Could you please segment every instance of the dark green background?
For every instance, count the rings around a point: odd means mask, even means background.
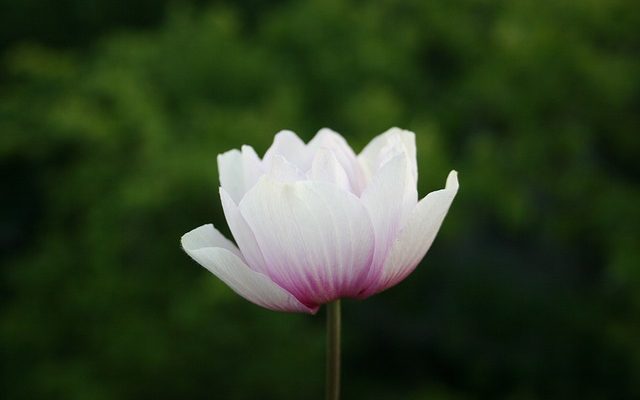
[[[441,187],[450,168],[459,170],[461,188],[433,248],[417,271],[399,286],[365,301],[344,303],[344,399],[640,399],[640,6],[636,0],[545,1],[267,1],[165,2],[146,0],[0,0],[0,157],[3,190],[0,199],[0,322],[1,398],[12,399],[321,399],[323,383],[324,311],[315,316],[273,313],[246,302],[181,252],[178,238],[189,229],[211,221],[228,233],[217,194],[216,154],[247,143],[263,153],[278,130],[289,127],[306,140],[325,125],[343,133],[358,151],[375,135],[395,125],[417,132],[420,195]]]

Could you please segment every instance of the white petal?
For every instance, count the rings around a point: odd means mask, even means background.
[[[264,272],[265,266],[264,258],[253,233],[241,214],[237,205],[222,186],[219,191],[222,205],[227,223],[233,236],[241,251],[245,262],[253,269],[259,272]]]
[[[305,175],[297,166],[285,159],[282,155],[277,154],[272,157],[271,164],[268,172],[269,176],[278,181],[283,182],[293,182],[305,179]]]
[[[218,247],[226,249],[238,256],[241,257],[241,253],[237,246],[222,234],[211,224],[206,224],[194,229],[182,236],[181,242],[184,249],[196,249],[206,247]]]
[[[230,193],[233,198],[240,199],[244,193],[244,185],[242,163],[242,156],[240,151],[236,149],[233,149],[217,156],[218,168],[221,186]]]
[[[423,258],[433,242],[453,200],[458,190],[457,171],[451,171],[448,177],[445,189],[432,192],[427,195],[417,204],[408,221],[401,231],[384,264],[382,273],[376,292],[386,289],[400,282],[411,273]]]
[[[322,148],[329,149],[334,155],[344,170],[349,180],[353,192],[358,195],[362,192],[365,183],[364,174],[355,153],[344,138],[336,132],[328,128],[324,128],[319,131],[309,143],[308,146],[312,151],[317,151]]]
[[[357,197],[330,184],[322,182],[303,181],[289,184],[277,182],[265,175],[243,199],[239,206],[241,213],[253,232],[263,254],[267,267],[265,274],[306,304],[321,304],[339,297],[355,297],[363,287],[373,257],[374,238],[368,213]]]
[[[264,173],[264,169],[261,160],[253,148],[253,147],[246,145],[241,146],[243,165],[244,173],[245,193],[249,190],[256,184],[258,180]]]
[[[264,162],[267,168],[271,168],[271,165],[275,156],[280,155],[303,171],[307,171],[309,169],[311,162],[311,155],[306,145],[293,131],[283,130],[276,134],[273,143],[266,152],[264,158]]]
[[[321,148],[316,154],[313,161],[311,169],[308,174],[309,179],[319,181],[331,183],[347,191],[351,191],[351,185],[346,172],[337,159],[333,152],[325,148]]]
[[[399,154],[392,160],[386,163],[373,178],[371,182],[363,193],[361,199],[368,211],[372,221],[376,239],[376,246],[373,266],[370,276],[370,280],[377,279],[388,253],[405,221],[417,203],[417,189],[410,175],[406,154]]]
[[[237,203],[247,191],[256,183],[258,179],[263,173],[262,164],[254,149],[250,146],[244,145],[241,151],[234,149],[217,156],[220,183]]]
[[[399,150],[408,156],[410,170],[416,181],[418,177],[416,156],[415,133],[394,127],[373,139],[363,150],[358,156],[358,159],[366,177],[367,181],[370,181],[380,167],[387,161],[393,158]]]
[[[203,242],[201,229],[208,230],[207,228],[201,227],[184,235],[182,239],[182,247],[192,258],[219,278],[238,294],[248,300],[260,306],[277,311],[284,311],[313,313],[317,312],[317,307],[308,307],[298,301],[295,297],[272,281],[268,277],[249,268],[237,255],[225,248],[220,247],[198,246],[202,244],[211,244],[215,242],[207,243],[206,238]]]

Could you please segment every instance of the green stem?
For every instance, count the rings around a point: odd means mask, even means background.
[[[326,370],[326,400],[339,400],[340,396],[340,365],[341,333],[341,313],[340,300],[335,301],[327,304],[327,331]]]

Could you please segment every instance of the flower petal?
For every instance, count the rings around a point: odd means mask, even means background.
[[[307,175],[312,180],[331,183],[347,191],[351,191],[351,185],[346,172],[337,159],[333,152],[325,148],[320,148],[317,152],[314,158],[311,169]]]
[[[236,242],[241,251],[245,262],[254,270],[260,272],[264,272],[265,268],[265,263],[264,258],[253,233],[241,214],[239,208],[222,186],[219,191],[223,209],[227,223]]]
[[[363,287],[372,260],[374,249],[374,237],[368,213],[357,197],[326,182],[305,181],[290,183],[280,183],[265,175],[243,199],[239,206],[241,213],[253,232],[264,257],[267,269],[263,272],[305,304],[320,304],[342,297],[355,297]]]
[[[370,274],[369,284],[374,284],[378,278],[388,253],[405,221],[417,203],[417,186],[413,183],[406,154],[399,154],[390,161],[383,165],[362,194],[361,199],[368,211],[372,221],[376,239],[374,260]],[[367,297],[368,293],[364,292],[362,296]]]
[[[222,234],[211,224],[206,224],[194,229],[182,236],[181,242],[182,246],[185,250],[190,249],[196,249],[206,247],[217,247],[226,249],[240,257],[241,255],[240,251],[236,245]]]
[[[311,164],[311,155],[306,145],[294,132],[287,130],[283,130],[276,134],[273,143],[268,150],[267,150],[263,159],[267,169],[270,169],[274,158],[276,155],[280,155],[303,171],[307,171]]]
[[[308,147],[313,151],[317,151],[322,148],[330,149],[344,170],[348,177],[353,192],[358,196],[362,191],[365,183],[364,174],[355,153],[344,138],[336,132],[328,128],[324,128],[319,130],[312,140],[309,142]]]
[[[397,284],[409,275],[421,261],[433,242],[440,227],[459,188],[456,171],[451,171],[448,177],[445,189],[431,192],[418,203],[412,212],[406,225],[404,226],[385,261],[380,279],[375,290],[371,294],[384,290]]]
[[[418,174],[417,169],[415,135],[413,132],[394,127],[373,139],[362,151],[357,157],[363,170],[367,181],[370,181],[380,167],[387,161],[394,157],[398,151],[405,153],[408,157],[410,170],[416,182]]]
[[[251,269],[235,254],[227,248],[219,247],[211,247],[207,244],[215,244],[219,238],[207,239],[205,235],[210,231],[209,226],[205,225],[186,234],[182,238],[183,249],[197,262],[214,274],[239,295],[256,304],[271,310],[280,311],[315,313],[318,307],[309,307],[301,303],[291,294],[272,281],[266,276]],[[203,243],[205,247],[200,247]]]
[[[218,155],[217,160],[220,179],[220,183],[237,203],[242,197],[257,181],[259,177],[263,174],[262,163],[255,151],[251,146],[243,145],[241,151],[234,149]]]
[[[275,154],[272,159],[270,167],[267,173],[273,178],[281,182],[293,182],[305,179],[305,174],[295,165],[287,160],[281,155]]]

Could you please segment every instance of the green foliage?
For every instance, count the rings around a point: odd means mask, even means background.
[[[209,220],[228,233],[217,195],[216,154],[247,143],[264,152],[276,131],[289,127],[308,139],[324,125],[343,133],[358,150],[374,135],[396,125],[417,132],[421,195],[442,186],[448,169],[459,170],[461,189],[439,237],[422,266],[403,285],[363,302],[345,302],[345,398],[469,399],[628,399],[640,397],[640,296],[639,125],[640,89],[640,10],[636,2],[619,0],[567,1],[355,2],[309,0],[268,5],[259,1],[170,8],[160,26],[140,31],[149,21],[105,16],[97,26],[134,25],[76,39],[71,25],[55,36],[70,45],[54,47],[38,35],[27,42],[8,35],[0,86],[0,158],[7,191],[2,195],[0,349],[4,366],[0,380],[5,399],[95,399],[282,399],[321,398],[323,379],[323,318],[267,312],[241,299],[180,251],[178,239],[185,232]],[[159,15],[156,4],[134,2],[137,15]]]

